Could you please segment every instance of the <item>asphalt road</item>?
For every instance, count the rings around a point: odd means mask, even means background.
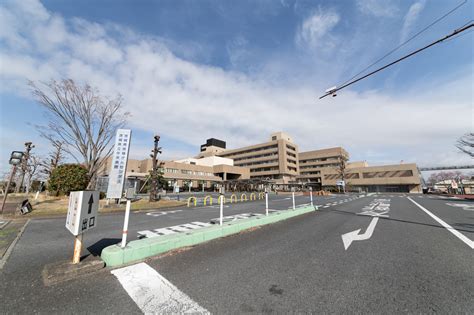
[[[474,202],[430,196],[394,194],[383,194],[358,198],[354,195],[316,198],[314,203],[321,206],[318,211],[248,232],[199,245],[190,249],[148,260],[145,265],[164,278],[198,305],[212,313],[246,312],[389,313],[474,313],[474,258],[472,244],[474,237]],[[92,275],[47,287],[42,284],[41,273],[46,264],[69,259],[71,255],[73,238],[65,229],[63,219],[31,220],[0,274],[0,291],[2,298],[0,313],[51,312],[91,312],[140,313],[144,308],[142,302],[124,289],[123,281],[106,269]],[[130,237],[137,237],[137,232],[197,221],[205,222],[218,216],[219,207],[180,208],[164,214],[152,211],[145,213],[133,213],[130,220]],[[101,215],[97,228],[86,235],[85,242],[91,252],[97,254],[104,245],[119,241],[123,215]],[[224,210],[225,215],[254,212],[264,213],[264,201],[233,204]],[[292,203],[288,196],[271,196],[270,209],[288,209]],[[298,204],[310,202],[306,195],[296,198]],[[448,230],[439,220],[454,228]]]

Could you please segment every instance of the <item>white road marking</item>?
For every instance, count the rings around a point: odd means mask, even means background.
[[[328,208],[330,206],[325,205],[327,206],[323,206],[323,208]]]
[[[192,224],[183,224],[180,226],[185,227],[186,227],[190,229],[198,229],[203,227],[198,225],[197,225],[190,223]]]
[[[204,313],[209,314],[209,312],[194,301],[157,272],[157,271],[145,263],[138,264],[110,271],[118,280],[128,294],[144,314],[163,314]]]
[[[368,227],[365,232],[366,233],[360,234],[359,235],[360,229],[344,234],[341,236],[342,238],[345,250],[347,250],[353,241],[367,240],[370,239],[374,231],[374,230],[379,218],[378,216],[374,217],[373,217]]]
[[[465,243],[472,249],[474,249],[474,242],[472,241],[464,235],[439,218],[422,206],[409,197],[406,198],[408,199],[426,213],[436,221],[461,240]]]
[[[463,209],[464,210],[470,211],[474,211],[474,204],[467,204],[451,203],[446,203],[446,205],[453,207],[459,207]]]
[[[136,233],[140,236],[149,238],[154,237],[160,236],[159,235],[151,231],[147,230],[142,230],[144,231],[139,231]]]
[[[167,212],[161,211],[155,211],[147,212],[146,215],[151,216],[157,217],[160,216],[170,214],[177,213],[182,211],[184,210],[174,210],[170,211],[165,211]]]
[[[169,229],[167,228],[159,228],[161,229],[157,229],[153,230],[155,231],[161,235],[168,235],[175,234],[178,232]]]
[[[192,224],[204,227],[211,226],[211,225],[210,223],[198,222],[191,222],[191,224]]]

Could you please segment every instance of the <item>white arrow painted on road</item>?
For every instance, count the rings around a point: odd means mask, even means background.
[[[342,239],[344,244],[345,250],[347,250],[353,241],[367,240],[370,239],[374,231],[376,225],[378,221],[379,217],[373,217],[368,227],[365,232],[366,233],[360,234],[359,233],[361,229],[356,230],[342,235]]]

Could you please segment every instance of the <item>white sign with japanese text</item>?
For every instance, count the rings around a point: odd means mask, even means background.
[[[69,199],[69,203],[66,222],[66,227],[72,234],[76,236],[83,233],[88,230],[95,227],[97,224],[97,220],[99,201],[99,191],[75,191],[70,193]]]
[[[107,193],[106,197],[113,199],[118,199],[122,197],[127,165],[130,144],[131,136],[131,129],[118,129],[117,131],[112,159],[112,163],[111,168],[109,174],[109,179]]]

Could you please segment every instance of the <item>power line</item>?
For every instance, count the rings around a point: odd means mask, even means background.
[[[342,87],[332,89],[322,96],[318,98],[321,99],[329,95],[335,96],[335,92],[336,92],[361,80],[374,74],[395,64],[422,51],[446,40],[470,28],[474,26],[474,24],[472,23],[468,25],[458,29],[453,32],[453,33],[435,41],[428,45],[416,50],[411,53],[392,62],[361,77],[346,84],[341,86]]]
[[[371,64],[353,76],[349,79],[338,85],[343,85],[352,80],[361,74],[393,53],[402,47],[422,33],[437,23],[445,18],[452,13],[465,4],[466,4],[467,0],[463,0],[465,1],[461,3],[437,19],[427,26],[399,45],[381,57]]]

